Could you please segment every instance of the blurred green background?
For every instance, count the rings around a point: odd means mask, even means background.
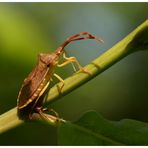
[[[83,66],[87,64],[122,39],[144,21],[148,18],[148,3],[0,3],[0,97],[0,114],[5,112],[16,106],[16,100],[19,90],[24,79],[36,64],[38,52],[49,52],[53,51],[69,36],[82,31],[87,31],[102,38],[106,43],[98,45],[95,41],[80,41],[71,44],[65,49],[69,56],[75,56]],[[74,122],[77,119],[85,112],[89,110],[95,110],[103,115],[105,118],[113,120],[119,120],[125,118],[130,118],[148,122],[148,106],[148,83],[147,79],[148,73],[148,51],[141,51],[130,55],[117,63],[95,78],[55,103],[51,104],[51,108],[54,108],[63,118]],[[26,123],[1,135],[0,138],[0,145],[56,145],[57,141],[56,128],[39,123]],[[73,73],[71,66],[66,66],[66,67],[58,69],[58,74],[65,78]]]

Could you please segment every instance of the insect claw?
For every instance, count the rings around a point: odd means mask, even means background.
[[[83,68],[79,70],[82,71],[84,73],[89,74],[87,75],[92,75],[90,72]]]
[[[77,73],[81,73],[79,72],[85,73],[91,76],[93,74],[91,73],[84,68],[82,66],[79,70],[78,72],[77,70]]]

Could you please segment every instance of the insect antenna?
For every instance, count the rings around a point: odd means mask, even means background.
[[[64,49],[65,45],[66,46],[71,42],[81,40],[91,39],[95,39],[95,40],[100,42],[104,42],[102,39],[93,35],[88,32],[81,32],[79,33],[74,35],[67,38],[67,40],[62,44],[61,45],[59,48],[58,47],[56,51],[57,55],[58,55],[62,53]]]

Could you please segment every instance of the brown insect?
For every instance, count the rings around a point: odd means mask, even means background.
[[[46,90],[49,84],[52,79],[52,76],[54,76],[60,80],[63,84],[60,89],[61,90],[62,89],[64,85],[64,81],[61,77],[54,73],[54,71],[57,66],[60,67],[61,67],[70,63],[71,63],[75,62],[78,66],[79,68],[82,72],[86,72],[76,59],[75,57],[66,57],[64,50],[64,47],[70,43],[71,42],[79,40],[94,39],[99,41],[102,42],[102,40],[94,36],[87,32],[81,32],[79,33],[69,37],[63,44],[52,53],[40,53],[38,58],[38,62],[36,66],[24,81],[24,82],[18,96],[17,103],[18,112],[23,114],[24,115],[31,115],[32,112],[37,112],[40,114],[41,114],[43,110],[42,111],[41,104],[43,100],[43,97],[42,97]],[[59,59],[62,54],[63,54],[63,58],[66,60],[61,64],[59,64]]]

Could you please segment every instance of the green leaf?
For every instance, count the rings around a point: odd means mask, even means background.
[[[66,123],[61,124],[58,129],[58,144],[61,145],[148,145],[148,124],[143,122],[138,121],[129,119],[124,119],[120,121],[110,121],[106,119],[105,119],[95,112],[91,111],[92,112],[88,112],[81,117],[77,122],[73,123],[68,122]]]

